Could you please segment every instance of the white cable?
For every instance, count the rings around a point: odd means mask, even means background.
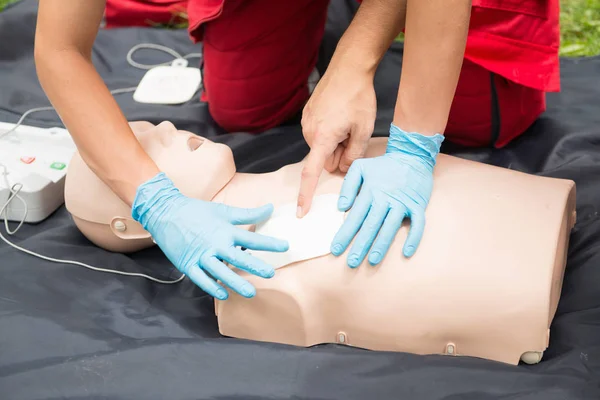
[[[0,209],[0,217],[3,216],[5,228],[8,235],[14,235],[21,227],[27,218],[28,206],[26,202],[19,194],[23,186],[21,183],[16,183],[11,187],[7,177],[8,172],[6,166],[0,163],[6,187],[9,191],[9,195],[7,199]],[[41,259],[57,263],[80,266],[95,271],[109,273],[126,276],[141,277],[160,284],[175,284],[181,282],[185,277],[184,273],[175,280],[163,280],[141,273],[133,273],[96,267],[77,261],[54,258],[39,254],[21,247],[13,243],[3,236],[0,230],[0,238],[6,243],[17,250]],[[135,62],[132,58],[133,53],[142,48],[153,49],[163,51],[173,56],[177,59],[202,58],[202,54],[198,53],[193,53],[182,56],[174,50],[164,46],[144,43],[135,46],[127,53],[127,60],[133,67],[141,69],[150,69],[157,66],[170,65],[173,61],[155,65],[146,65]],[[15,229],[11,231],[8,223],[8,216],[7,211],[10,204],[14,199],[18,199],[23,203],[24,209],[24,214],[19,224]],[[28,115],[35,112],[48,111],[54,111],[54,107],[40,107],[28,110],[22,115],[15,126],[9,130],[0,134],[0,139],[9,134],[16,131]],[[137,87],[114,89],[110,93],[113,95],[136,91]]]
[[[6,185],[10,193],[7,200],[0,209],[0,217],[4,217],[4,223],[6,230],[9,235],[14,235],[22,226],[27,216],[27,204],[21,196],[18,195],[23,185],[18,183],[10,187],[7,177],[7,167],[0,163],[0,168],[2,168],[2,173]],[[173,284],[181,282],[186,277],[182,274],[177,280],[163,280],[141,273],[134,273],[95,267],[81,262],[63,259],[59,259],[46,256],[40,254],[21,247],[8,240],[0,230],[0,238],[10,246],[20,251],[41,259],[57,263],[76,265],[95,271],[115,274],[127,276],[141,277],[162,284]],[[25,211],[23,216],[17,227],[11,231],[8,225],[8,220],[7,209],[14,198],[19,199],[24,205]]]
[[[127,55],[127,59],[128,63],[134,67],[141,69],[150,69],[155,67],[167,65],[171,65],[172,61],[158,64],[151,65],[147,65],[139,63],[133,60],[132,56],[136,51],[144,48],[148,49],[152,49],[162,51],[171,55],[176,59],[203,58],[202,54],[198,53],[193,53],[183,56],[174,50],[170,48],[163,46],[155,44],[147,43],[141,43],[131,48]]]
[[[37,108],[31,109],[25,112],[18,121],[15,126],[7,131],[0,134],[0,139],[17,130],[22,124],[25,118],[29,115],[36,112],[47,111],[55,111],[54,107],[41,107]],[[136,87],[116,89],[109,92],[113,95],[119,94],[136,91],[137,87]]]
[[[37,108],[31,109],[24,113],[13,128],[7,131],[0,134],[0,139],[9,134],[15,131],[23,122],[26,117],[30,114],[35,112],[46,111],[54,111],[54,107],[41,107]]]
[[[18,192],[22,189],[23,185],[21,183],[17,183],[11,187],[7,177],[8,173],[6,166],[0,163],[0,167],[2,168],[2,174],[6,187],[9,191],[9,196],[5,204],[0,211],[0,217],[4,212],[5,216],[4,221],[5,228],[8,234],[11,235],[15,234],[20,228],[23,224],[27,217],[28,210],[28,206],[26,202],[23,198],[18,195]],[[22,203],[24,207],[24,213],[23,217],[21,221],[14,231],[11,231],[8,224],[8,219],[5,211],[10,203],[14,198],[18,198]],[[17,187],[17,189],[14,188]]]
[[[109,92],[113,95],[120,94],[124,93],[133,92],[138,88],[136,87],[132,87],[128,88],[116,89]]]
[[[152,49],[165,52],[171,55],[176,59],[202,58],[204,56],[200,53],[191,53],[183,56],[176,51],[168,47],[150,43],[142,43],[131,48],[127,55],[127,60],[130,65],[136,68],[146,70],[159,66],[167,65],[171,65],[172,61],[154,65],[145,65],[134,61],[132,57],[135,52],[141,49]],[[54,111],[54,107],[41,107],[28,110],[22,115],[16,125],[9,130],[0,134],[0,139],[17,130],[18,128],[23,122],[27,116],[35,112],[48,111]],[[136,91],[137,87],[125,88],[115,89],[109,92],[113,95]]]

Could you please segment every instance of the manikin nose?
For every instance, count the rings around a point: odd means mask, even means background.
[[[188,147],[190,151],[194,151],[198,149],[204,142],[204,139],[200,137],[196,136],[190,136],[187,142]]]

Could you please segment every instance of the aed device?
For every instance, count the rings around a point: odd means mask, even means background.
[[[16,191],[21,201],[14,198],[0,216],[0,220],[34,223],[44,220],[64,203],[64,191],[65,179],[68,165],[76,150],[75,144],[67,130],[60,128],[41,128],[23,125],[18,126],[16,130],[10,133],[4,134],[14,128],[16,124],[0,122],[0,206],[4,205]]]

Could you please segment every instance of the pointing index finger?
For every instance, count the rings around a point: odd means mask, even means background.
[[[300,218],[304,216],[310,209],[316,188],[321,174],[324,168],[327,159],[329,155],[324,146],[315,146],[309,153],[307,157],[306,162],[302,171],[301,178],[300,188],[297,205],[297,217]]]

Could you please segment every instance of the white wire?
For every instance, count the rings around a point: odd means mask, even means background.
[[[14,127],[5,132],[0,133],[0,139],[15,131],[20,127],[27,116],[31,114],[36,112],[47,111],[55,111],[54,107],[41,107],[28,110],[23,114]],[[113,95],[119,94],[136,91],[137,87],[131,87],[129,88],[116,89],[109,92]]]
[[[5,228],[8,235],[14,235],[21,227],[27,218],[28,206],[26,202],[19,194],[23,186],[23,183],[16,183],[11,187],[7,177],[8,173],[7,167],[0,163],[5,183],[10,195],[0,209],[0,217],[3,216]],[[180,282],[185,278],[184,274],[174,280],[163,280],[141,273],[134,273],[96,267],[77,261],[56,258],[45,256],[19,246],[8,240],[0,230],[0,238],[6,243],[17,250],[41,259],[52,262],[80,266],[95,271],[109,273],[126,276],[141,277],[160,284],[175,284]],[[174,50],[164,46],[154,44],[144,43],[135,46],[128,52],[127,57],[129,64],[136,68],[143,69],[150,69],[157,66],[170,65],[173,61],[154,65],[146,65],[135,62],[131,56],[138,50],[144,48],[153,49],[163,51],[171,55],[177,59],[202,58],[202,54],[198,53],[192,53],[182,56]],[[7,211],[9,206],[14,199],[18,199],[23,203],[24,209],[24,214],[17,227],[11,231],[8,222],[8,215]],[[27,116],[35,112],[48,111],[54,111],[54,107],[40,107],[28,110],[22,115],[15,126],[9,130],[0,134],[0,139],[17,130],[21,125]],[[137,87],[114,89],[110,93],[113,95],[136,91]]]
[[[54,111],[54,107],[40,107],[38,108],[30,109],[24,113],[13,128],[7,131],[0,134],[0,139],[15,131],[23,122],[26,117],[30,114],[35,112],[46,111]]]
[[[147,43],[141,43],[131,48],[127,55],[127,59],[128,63],[134,67],[141,69],[149,69],[160,66],[166,65],[170,65],[173,61],[151,65],[147,65],[139,63],[133,60],[132,56],[136,51],[144,48],[148,49],[152,49],[162,51],[171,55],[176,59],[202,58],[202,54],[198,53],[191,53],[183,56],[174,50],[165,46],[155,44]]]
[[[136,87],[130,87],[128,88],[116,89],[109,92],[113,95],[120,94],[124,93],[133,92],[138,88]]]
[[[5,185],[8,190],[10,194],[5,204],[0,211],[0,216],[4,213],[10,203],[14,198],[18,198],[23,204],[24,208],[24,213],[23,217],[21,221],[14,231],[11,231],[8,224],[8,219],[5,214],[4,222],[5,228],[8,234],[11,235],[15,234],[20,228],[23,224],[26,219],[28,211],[28,206],[26,202],[23,198],[18,195],[18,192],[22,189],[23,185],[21,183],[17,183],[11,187],[7,177],[8,173],[7,167],[0,163],[0,167],[2,168],[2,175],[4,178]],[[17,189],[14,188],[17,187]]]
[[[127,55],[127,60],[130,65],[138,69],[147,70],[159,66],[168,65],[172,64],[172,61],[162,63],[153,65],[146,65],[134,61],[132,57],[135,52],[141,49],[151,49],[165,52],[171,55],[176,59],[202,58],[204,56],[200,53],[191,53],[183,56],[176,51],[168,47],[156,44],[148,43],[141,43],[131,48]],[[21,125],[27,116],[35,112],[48,111],[54,111],[54,107],[41,107],[28,110],[22,115],[16,125],[9,130],[0,134],[0,139],[17,130]],[[136,91],[137,87],[125,88],[115,89],[109,92],[113,95]]]
[[[26,201],[19,195],[19,192],[23,186],[20,182],[10,187],[7,177],[7,167],[0,163],[5,183],[10,193],[7,200],[0,209],[0,217],[4,217],[4,223],[6,230],[9,235],[15,234],[22,226],[27,216],[28,210]],[[95,271],[135,277],[141,277],[160,284],[173,284],[181,282],[185,278],[185,274],[174,280],[163,280],[141,273],[137,273],[127,272],[97,267],[92,266],[81,262],[71,260],[61,259],[45,256],[19,246],[8,240],[0,230],[0,238],[10,246],[20,251],[41,259],[57,263],[74,265],[83,267]],[[17,227],[11,231],[8,225],[8,218],[7,211],[10,204],[15,198],[19,199],[24,205],[25,210],[22,218]]]

